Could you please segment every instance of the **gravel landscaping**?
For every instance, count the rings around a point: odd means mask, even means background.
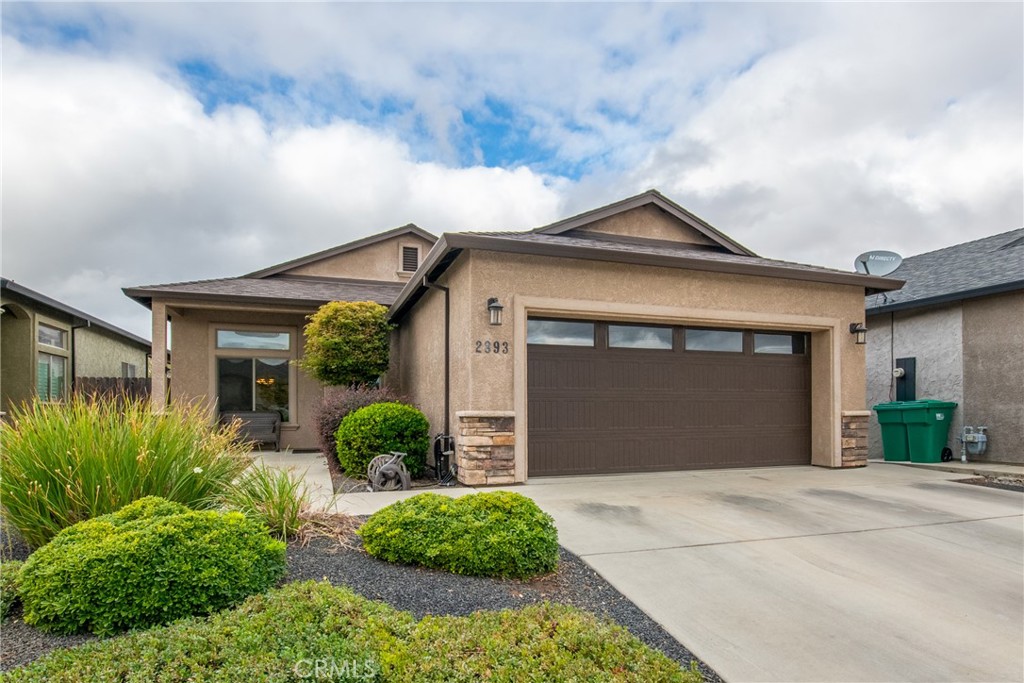
[[[315,538],[305,547],[291,545],[288,551],[289,571],[286,580],[325,579],[333,584],[346,586],[368,598],[383,601],[420,618],[427,614],[466,615],[478,610],[497,610],[546,601],[568,604],[610,618],[626,628],[647,645],[662,652],[686,668],[695,660],[707,681],[716,682],[722,680],[655,622],[572,553],[561,548],[559,569],[553,574],[530,581],[501,580],[464,576],[414,567],[392,565],[373,558],[362,549],[358,537],[353,535],[347,547],[341,548],[331,539]],[[68,647],[93,639],[90,635],[54,636],[27,626],[20,620],[20,607],[3,626],[0,669],[5,670],[30,661],[56,648]],[[3,558],[25,559],[28,549],[15,541],[3,539]]]
[[[958,483],[962,483],[983,486],[1005,490],[1020,492],[1024,492],[1024,478],[1017,476],[1005,475],[999,476],[984,476],[972,478],[956,480]]]

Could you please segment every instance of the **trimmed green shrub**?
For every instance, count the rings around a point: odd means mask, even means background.
[[[306,339],[303,356],[298,364],[319,382],[334,386],[373,384],[389,367],[390,333],[393,327],[387,320],[387,308],[374,302],[330,302],[322,306],[311,316],[303,331]]]
[[[23,562],[15,560],[5,560],[0,565],[0,621],[5,620],[12,608],[19,598],[20,574]]]
[[[317,430],[318,443],[321,451],[325,456],[332,471],[340,471],[337,453],[336,433],[343,419],[349,414],[361,408],[378,403],[392,402],[405,403],[405,399],[387,387],[358,386],[354,387],[340,387],[328,389],[320,405],[314,414],[313,420]]]
[[[530,499],[515,492],[494,491],[453,498],[432,493],[423,493],[385,507],[370,517],[357,531],[370,555],[389,562],[420,565],[468,575],[525,578],[553,571],[557,566],[559,546],[554,521]]]
[[[76,524],[60,532],[52,541],[29,556],[21,572],[20,587],[25,622],[53,632],[72,633],[87,630],[102,636],[126,629],[152,626],[190,615],[204,614],[234,605],[246,597],[270,588],[285,572],[285,544],[270,537],[265,527],[238,512],[192,511],[180,504],[155,497],[146,497],[114,513]]]
[[[483,681],[565,681],[596,682],[607,681],[644,683],[665,682],[699,683],[704,679],[698,671],[683,671],[676,662],[646,646],[625,629],[613,623],[569,606],[546,603],[515,610],[482,611],[466,617],[428,616],[419,622],[409,638],[402,641],[402,650],[385,660],[385,680],[451,683]]]
[[[12,409],[12,424],[0,428],[0,496],[4,520],[16,528],[31,547],[41,547],[63,529],[78,522],[115,511],[140,498],[153,494],[195,508],[211,507],[229,483],[250,464],[246,448],[236,443],[237,426],[212,427],[208,410],[197,403],[168,405],[162,414],[154,413],[148,402],[117,397],[93,398],[74,397],[60,404],[46,404],[36,401]]]
[[[409,682],[429,681],[596,681],[701,683],[700,673],[685,672],[661,653],[649,649],[622,628],[575,609],[557,605],[542,605],[500,612],[481,612],[465,617],[428,617],[417,623],[410,615],[324,583],[302,582],[250,598],[237,608],[202,619],[188,619],[163,627],[56,651],[33,663],[5,674],[9,682],[100,683],[129,681],[175,683],[190,681],[225,682],[269,680],[287,682],[318,680]]]
[[[426,455],[430,444],[429,423],[424,414],[412,406],[399,403],[378,403],[354,411],[343,419],[336,434],[338,456],[341,465],[349,476],[366,477],[368,463],[378,455],[392,451],[407,452],[404,462],[412,478],[420,476],[425,469]]]
[[[312,505],[311,496],[303,477],[286,470],[278,470],[258,465],[250,468],[234,483],[230,486],[222,498],[224,505],[266,525],[274,536],[282,540],[286,540],[298,534]]]

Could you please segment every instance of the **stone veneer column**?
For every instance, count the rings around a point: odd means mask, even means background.
[[[515,482],[514,461],[515,435],[515,411],[458,411],[456,415],[458,424],[456,438],[456,460],[458,481],[469,486],[510,484]]]
[[[867,465],[867,449],[868,427],[871,416],[871,411],[842,411],[842,467],[862,467]]]

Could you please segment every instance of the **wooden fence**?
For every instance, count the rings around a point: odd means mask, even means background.
[[[91,377],[80,377],[75,379],[75,394],[87,396],[94,395],[127,397],[132,399],[149,400],[151,392],[151,378]]]

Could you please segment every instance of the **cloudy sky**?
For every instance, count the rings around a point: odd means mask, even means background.
[[[909,255],[1016,228],[1024,224],[1024,16],[1021,3],[791,4],[35,4],[2,4],[2,271],[7,277],[148,337],[149,312],[123,296],[120,287],[235,275],[413,221],[431,232],[530,228],[655,187],[761,255],[848,269],[860,251],[885,248]]]

